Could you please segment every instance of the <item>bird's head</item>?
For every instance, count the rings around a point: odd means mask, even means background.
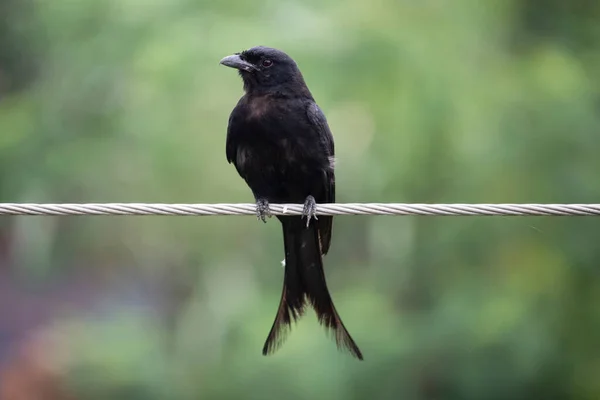
[[[287,86],[292,87],[306,87],[302,75],[293,59],[285,53],[276,49],[262,46],[258,46],[226,57],[221,60],[220,64],[233,68],[238,70],[244,82],[244,87],[246,91],[266,90],[265,91],[282,89]]]

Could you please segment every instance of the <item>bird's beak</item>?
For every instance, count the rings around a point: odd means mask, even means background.
[[[231,55],[224,58],[220,61],[220,64],[233,68],[240,70],[243,70],[249,72],[256,70],[256,67],[252,64],[242,59],[239,55],[235,54],[236,55]]]

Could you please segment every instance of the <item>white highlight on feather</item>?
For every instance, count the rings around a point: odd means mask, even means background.
[[[282,267],[285,267],[286,264],[285,259],[285,257],[281,262]]]
[[[331,169],[335,169],[335,166],[337,161],[335,156],[330,156],[329,158],[328,156],[329,165]]]
[[[246,148],[240,146],[237,150],[236,161],[238,166],[242,166],[246,163],[249,158],[249,156],[248,152]]]

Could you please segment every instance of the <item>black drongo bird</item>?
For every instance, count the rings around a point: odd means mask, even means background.
[[[226,143],[226,155],[253,192],[257,206],[257,216],[265,222],[265,216],[270,216],[269,203],[304,203],[303,216],[277,216],[282,225],[285,251],[285,266],[283,290],[277,314],[263,349],[263,355],[271,354],[281,345],[294,320],[301,316],[307,303],[315,309],[320,323],[334,331],[337,346],[345,349],[361,360],[362,354],[345,327],[335,308],[326,285],[322,257],[330,248],[333,216],[316,217],[316,203],[335,203],[334,141],[325,116],[315,102],[294,60],[283,52],[276,49],[260,46],[223,58],[220,63],[238,70],[242,78],[245,92],[230,115]]]

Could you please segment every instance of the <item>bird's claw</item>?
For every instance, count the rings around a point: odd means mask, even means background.
[[[312,217],[315,220],[317,220],[316,207],[316,202],[313,196],[309,195],[306,199],[304,203],[304,206],[302,214],[307,219],[306,223],[306,227],[308,228]]]
[[[268,200],[267,200],[263,198],[257,200],[256,205],[256,213],[257,219],[262,220],[265,224],[266,222],[266,217],[267,217],[271,218],[271,214]]]

